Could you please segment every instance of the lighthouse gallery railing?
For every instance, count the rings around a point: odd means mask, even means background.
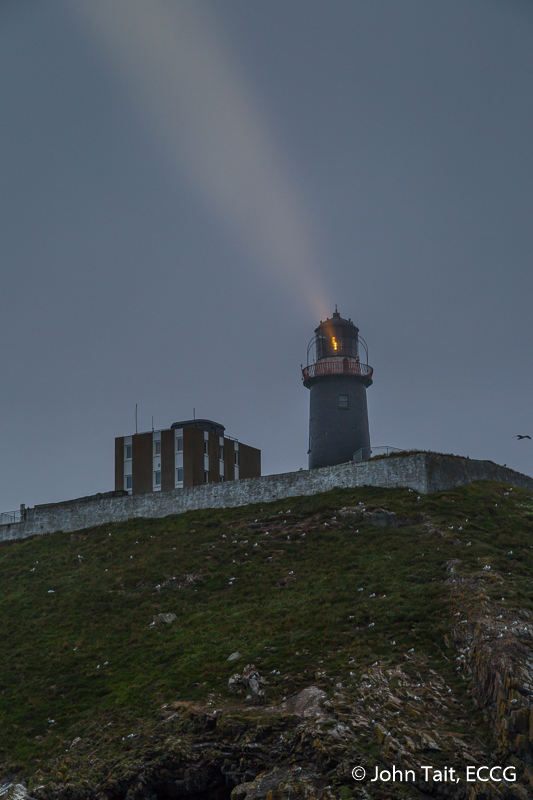
[[[322,359],[302,369],[303,379],[305,380],[316,376],[332,374],[350,374],[372,378],[373,370],[370,366],[357,361],[345,360],[341,358],[330,358],[328,359]]]

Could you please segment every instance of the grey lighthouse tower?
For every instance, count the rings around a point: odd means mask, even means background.
[[[360,345],[365,352],[365,361],[369,361],[366,343],[359,335],[359,330],[350,319],[342,319],[336,308],[333,317],[320,323],[308,346],[306,367],[302,369],[304,386],[310,389],[309,458],[309,470],[351,461],[355,452],[363,448],[363,459],[370,455],[370,441],[367,406],[366,390],[372,383],[373,368],[360,361]],[[314,355],[313,363],[309,363],[310,355]]]

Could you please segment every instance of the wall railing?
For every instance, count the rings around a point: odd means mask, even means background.
[[[0,525],[8,524],[17,523],[21,521],[21,515],[20,511],[14,511],[12,512],[4,512],[0,513]]]
[[[377,447],[361,448],[354,453],[353,460],[356,463],[366,460],[379,455],[388,455],[394,452],[402,452],[402,449],[390,446],[379,446]]]

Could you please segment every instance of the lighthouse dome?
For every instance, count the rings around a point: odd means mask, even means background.
[[[336,309],[332,317],[320,322],[315,331],[316,353],[316,359],[338,357],[359,359],[359,330],[350,319],[343,319]]]

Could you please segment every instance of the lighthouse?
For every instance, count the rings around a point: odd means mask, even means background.
[[[359,334],[359,330],[351,320],[341,318],[336,306],[332,317],[320,322],[307,348],[307,366],[302,369],[303,383],[310,391],[309,453],[309,469],[331,466],[352,460],[355,452],[362,449],[362,458],[368,458],[370,454],[370,443],[366,391],[372,383],[373,370],[368,364],[368,350],[365,341]],[[364,355],[364,363],[360,357],[361,351]]]

